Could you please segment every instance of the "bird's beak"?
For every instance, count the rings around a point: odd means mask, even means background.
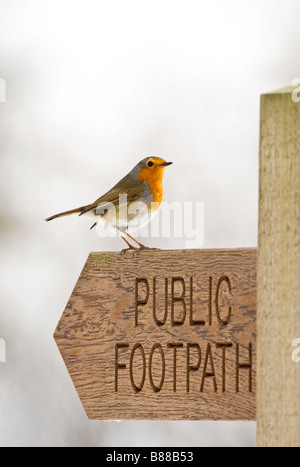
[[[161,167],[165,167],[169,166],[173,164],[173,162],[164,162],[164,163],[159,166]]]

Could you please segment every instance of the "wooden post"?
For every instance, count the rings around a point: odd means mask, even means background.
[[[262,447],[287,447],[300,446],[300,364],[293,360],[293,340],[300,338],[300,105],[295,98],[295,88],[290,87],[261,96],[260,151],[260,187],[259,220],[258,277],[257,329],[257,348],[258,352],[257,373],[257,446]]]

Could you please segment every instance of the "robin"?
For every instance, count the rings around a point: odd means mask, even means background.
[[[131,234],[138,229],[146,225],[158,211],[162,201],[163,193],[163,188],[162,184],[164,172],[166,167],[172,164],[172,162],[166,162],[164,159],[156,157],[148,157],[139,162],[135,167],[108,192],[91,204],[84,206],[49,217],[46,221],[50,221],[54,219],[74,214],[91,216],[95,221],[91,228],[91,230],[99,223],[111,229],[117,230],[128,247],[125,251],[129,250],[150,249],[133,238]],[[137,244],[138,247],[133,246],[129,241],[128,238]]]

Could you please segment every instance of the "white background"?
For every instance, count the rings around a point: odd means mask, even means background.
[[[52,336],[77,279],[90,251],[119,250],[123,246],[120,239],[99,239],[95,232],[89,232],[90,220],[74,217],[46,224],[44,218],[57,212],[92,202],[121,178],[142,158],[150,154],[159,155],[174,162],[165,176],[165,201],[203,201],[205,205],[205,247],[255,247],[257,242],[259,110],[259,94],[288,85],[299,76],[300,3],[296,0],[208,1],[134,0],[0,0],[0,78],[5,79],[7,88],[6,103],[0,103],[0,281],[0,335],[7,343],[7,363],[0,364],[0,445],[5,446],[192,446],[255,446],[255,422],[91,422],[87,419]],[[165,248],[185,248],[183,239],[147,239],[147,244]]]

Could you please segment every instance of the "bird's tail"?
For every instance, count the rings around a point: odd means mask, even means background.
[[[71,215],[78,213],[80,214],[85,207],[86,209],[86,206],[84,206],[79,208],[78,208],[64,212],[57,214],[46,219],[47,222],[51,221],[57,218],[63,217]]]

